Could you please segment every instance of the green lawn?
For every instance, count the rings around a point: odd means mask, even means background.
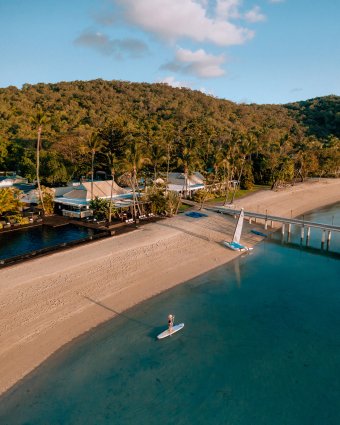
[[[252,193],[254,193],[261,190],[267,190],[271,189],[269,185],[255,185],[252,189],[246,190],[241,189],[236,191],[236,194],[234,199],[238,199],[246,196]],[[221,197],[214,198],[205,202],[205,204],[223,202],[225,201],[225,196]],[[232,196],[232,192],[230,193],[229,194],[228,201],[230,201]]]
[[[184,204],[182,204],[179,208],[178,213],[182,213],[191,208],[192,208],[192,206]]]

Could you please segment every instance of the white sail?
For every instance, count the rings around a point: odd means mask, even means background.
[[[243,224],[244,216],[244,211],[242,207],[235,230],[233,238],[233,242],[236,242],[238,245],[240,242],[241,236]]]
[[[242,230],[244,218],[244,212],[243,208],[242,208],[236,225],[234,234],[233,239],[231,242],[227,241],[223,241],[223,245],[235,251],[250,251],[254,248],[250,247],[247,247],[243,245],[240,244],[240,242]]]

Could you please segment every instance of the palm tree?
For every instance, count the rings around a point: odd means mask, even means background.
[[[195,149],[187,146],[184,146],[180,151],[178,154],[178,164],[183,166],[184,172],[184,185],[183,189],[184,189],[185,196],[187,196],[188,190],[188,182],[189,178],[196,167],[201,165],[201,163],[199,159]]]
[[[238,165],[237,169],[238,173],[237,178],[238,183],[234,184],[234,188],[232,196],[231,204],[233,204],[235,197],[237,189],[238,184],[240,184],[244,171],[247,160],[250,162],[252,154],[256,148],[256,140],[254,136],[251,132],[247,134],[241,133],[236,132],[234,139],[235,166]]]
[[[36,114],[31,117],[31,123],[33,127],[37,129],[37,134],[36,157],[36,177],[37,183],[40,202],[43,210],[43,214],[45,214],[45,209],[44,205],[43,196],[40,183],[40,157],[41,141],[41,137],[43,125],[47,120],[47,117],[42,110],[40,106],[36,109]]]
[[[144,155],[139,142],[134,138],[130,135],[129,142],[129,146],[125,153],[125,157],[121,164],[122,168],[129,180],[132,189],[133,195],[133,209],[134,219],[137,215],[136,210],[136,204],[141,214],[139,204],[136,197],[136,191],[138,186],[138,182],[137,175],[142,166],[151,161],[148,157]]]
[[[161,136],[164,141],[165,141],[166,149],[164,152],[165,153],[166,167],[166,192],[167,194],[168,184],[168,180],[169,176],[170,168],[171,155],[174,147],[174,142],[175,134],[173,126],[167,122],[162,126],[162,132]]]
[[[91,201],[93,200],[93,196],[94,174],[94,165],[95,157],[96,153],[101,152],[103,151],[106,146],[107,143],[101,138],[99,136],[97,132],[92,132],[86,143],[85,149],[90,153],[91,157]]]
[[[168,193],[168,184],[169,178],[170,166],[171,154],[173,150],[173,142],[174,141],[170,140],[167,142],[166,155],[166,188],[165,192]]]
[[[276,141],[275,141],[269,145],[270,156],[270,160],[271,176],[272,184],[271,189],[274,190],[280,182],[284,181],[286,178],[290,179],[290,166],[292,154],[293,153],[291,139],[288,133],[282,136]]]
[[[111,182],[110,205],[109,203],[109,215],[108,219],[110,225],[111,222],[112,214],[112,206],[113,202],[112,201],[115,176],[116,169],[119,163],[116,154],[111,151],[106,153],[106,155],[110,169],[112,181]]]
[[[154,171],[154,180],[158,179],[157,178],[158,173],[160,165],[162,165],[167,159],[166,153],[164,149],[160,144],[160,141],[157,141],[151,145],[150,154],[150,160],[153,165]]]

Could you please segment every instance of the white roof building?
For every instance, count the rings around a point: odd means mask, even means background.
[[[66,187],[55,188],[55,197],[54,202],[58,204],[58,208],[62,211],[63,215],[75,217],[84,217],[92,214],[92,212],[89,208],[89,204],[91,200],[92,184],[91,182],[84,182]],[[112,194],[113,202],[116,207],[123,207],[131,205],[131,192],[121,187],[115,182],[113,182],[113,189]],[[97,198],[104,199],[110,200],[111,196],[112,180],[107,180],[103,181],[93,181],[93,199]]]
[[[0,188],[11,187],[16,184],[24,183],[24,184],[28,182],[28,180],[27,179],[15,174],[8,174],[6,175],[0,175]]]
[[[185,173],[177,172],[171,172],[168,176],[168,182],[167,186],[168,190],[177,192],[181,193],[187,190],[189,194],[192,192],[205,188],[205,184],[203,175],[199,172],[195,172],[189,175],[186,182]],[[165,183],[166,178],[162,179],[158,179],[154,182],[159,183]]]
[[[55,188],[55,202],[68,203],[72,203],[73,200],[75,204],[86,204],[90,202],[92,195],[92,182],[83,182],[76,185],[65,187]],[[93,199],[97,197],[101,199],[111,199],[111,189],[113,190],[112,193],[113,198],[121,197],[130,193],[128,190],[122,188],[115,182],[113,182],[113,188],[112,188],[112,180],[107,180],[103,181],[93,181]]]

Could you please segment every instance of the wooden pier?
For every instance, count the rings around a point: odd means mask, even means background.
[[[287,230],[288,235],[291,233],[292,225],[299,226],[301,239],[304,239],[306,233],[307,240],[309,240],[311,233],[311,229],[319,229],[322,231],[321,238],[321,242],[323,245],[326,241],[329,245],[331,238],[332,232],[340,232],[340,226],[313,222],[302,219],[290,218],[275,216],[268,214],[263,214],[256,212],[244,211],[245,218],[247,218],[250,224],[254,220],[255,224],[259,220],[264,223],[264,228],[267,230],[269,226],[273,228],[273,223],[279,223],[277,227],[281,227],[281,232],[283,236]],[[239,215],[240,210],[231,209],[223,207],[213,207],[208,209],[222,214],[235,215]]]

